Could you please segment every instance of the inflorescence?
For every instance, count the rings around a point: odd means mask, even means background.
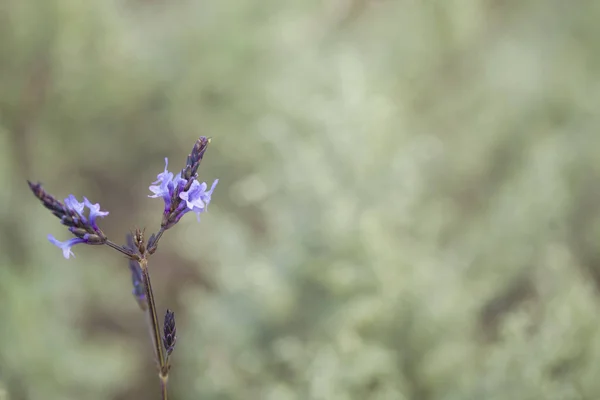
[[[102,211],[99,204],[94,204],[84,197],[81,203],[72,193],[62,202],[46,192],[39,183],[28,182],[30,188],[35,196],[67,227],[73,237],[65,241],[60,241],[48,234],[48,240],[62,250],[63,256],[67,259],[74,255],[72,249],[76,244],[106,245],[128,256],[134,297],[140,308],[149,314],[150,328],[161,381],[163,399],[167,399],[167,383],[170,366],[169,359],[175,347],[177,337],[174,312],[170,310],[166,312],[163,325],[163,333],[161,337],[148,268],[148,258],[156,251],[158,243],[164,232],[173,227],[186,213],[194,212],[200,222],[200,214],[206,211],[218,181],[215,180],[209,190],[206,182],[199,182],[197,172],[211,138],[199,137],[187,159],[185,167],[175,175],[168,171],[168,159],[165,158],[165,170],[157,175],[157,179],[149,188],[152,193],[148,197],[164,199],[164,207],[160,229],[146,241],[144,237],[144,231],[138,229],[126,236],[126,244],[120,246],[109,240],[97,225],[98,219],[108,215],[109,211]]]

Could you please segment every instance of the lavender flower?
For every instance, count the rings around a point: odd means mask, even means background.
[[[71,251],[71,247],[77,244],[86,243],[86,237],[90,238],[88,233],[82,238],[75,237],[66,241],[62,242],[53,237],[50,233],[47,237],[50,242],[58,247],[62,249],[64,257],[68,260],[72,254],[74,257],[74,253]]]
[[[185,201],[187,207],[184,210],[179,218],[187,212],[191,211],[197,214],[198,221],[200,221],[200,214],[206,210],[208,205],[210,202],[212,194],[218,182],[217,178],[213,183],[210,190],[206,191],[207,186],[206,182],[200,183],[195,179],[190,188],[187,192],[183,192],[179,194],[180,198]]]
[[[201,137],[196,143],[187,159],[186,166],[176,175],[168,171],[168,159],[165,157],[165,168],[163,172],[157,175],[157,180],[148,188],[153,194],[148,197],[156,198],[161,197],[165,204],[163,216],[163,220],[161,225],[164,230],[169,229],[183,217],[186,213],[191,212],[196,213],[198,221],[200,220],[200,214],[208,209],[207,207],[211,200],[212,194],[218,182],[218,179],[214,181],[209,191],[205,182],[200,183],[197,179],[197,171],[210,140],[205,137]]]
[[[85,217],[83,215],[84,207],[85,209],[85,204],[81,202],[78,202],[76,198],[73,194],[70,194],[64,201],[64,203],[68,209],[69,209],[75,212],[81,219],[85,221]]]
[[[173,198],[180,193],[184,186],[186,181],[181,178],[181,173],[179,173],[174,177],[172,173],[167,170],[168,166],[168,158],[165,158],[165,171],[157,175],[157,180],[148,188],[155,194],[147,196],[153,198],[162,197],[165,203],[165,212],[169,212]]]
[[[100,205],[97,203],[93,204],[84,196],[84,204],[89,210],[89,218],[88,223],[95,231],[99,231],[96,221],[97,217],[105,217],[110,213],[107,211],[100,211]]]
[[[168,309],[167,309],[164,320],[163,329],[164,329],[163,342],[166,351],[167,357],[172,353],[175,347],[176,343],[176,328],[175,321],[174,312]]]
[[[44,206],[52,211],[54,215],[60,219],[62,224],[69,227],[69,231],[76,237],[69,240],[62,242],[58,240],[52,235],[48,235],[48,240],[62,250],[64,257],[68,259],[73,253],[71,249],[74,245],[82,243],[95,245],[98,244],[105,244],[107,238],[97,225],[97,217],[104,217],[109,214],[107,211],[100,211],[100,205],[91,203],[85,196],[83,202],[79,202],[75,196],[71,194],[62,203],[43,190],[40,183],[36,184],[28,182],[30,188],[36,197],[41,201]],[[86,218],[84,212],[86,206],[90,210]]]

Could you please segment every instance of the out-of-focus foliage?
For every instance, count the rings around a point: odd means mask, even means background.
[[[221,179],[210,207],[199,225],[192,216],[167,233],[151,264],[159,307],[176,310],[178,338],[170,384],[173,399],[360,400],[600,399],[600,245],[600,85],[600,1],[349,0],[312,1],[4,0],[0,7],[0,380],[12,399],[156,399],[160,398],[145,321],[132,298],[126,260],[105,248],[74,248],[77,258],[66,261],[46,239],[47,232],[66,239],[69,233],[29,194],[25,179],[41,180],[47,190],[60,198],[85,195],[112,213],[101,224],[110,237],[121,242],[126,231],[140,224],[157,230],[162,202],[147,198],[147,186],[162,169],[165,155],[175,171],[200,134],[214,137],[200,171],[202,180]]]

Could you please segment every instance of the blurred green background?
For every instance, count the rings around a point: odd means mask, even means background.
[[[176,312],[178,336],[170,382],[171,399],[352,400],[600,399],[600,112],[600,2],[554,0],[268,0],[247,2],[227,0],[1,0],[0,9],[0,389],[11,400],[160,399],[159,386],[144,318],[133,299],[127,261],[106,247],[77,246],[70,261],[45,239],[49,232],[64,241],[69,235],[29,192],[25,179],[43,182],[45,189],[62,200],[70,193],[98,202],[111,214],[100,223],[109,237],[122,244],[126,231],[138,226],[157,231],[163,202],[148,198],[148,187],[169,157],[171,170],[178,170],[199,135],[213,136],[200,171],[200,180],[220,179],[208,211],[199,225],[192,214],[166,234],[150,264],[160,313],[168,307]]]

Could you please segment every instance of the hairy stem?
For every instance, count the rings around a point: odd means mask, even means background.
[[[148,310],[147,310],[151,327],[151,335],[157,360],[159,371],[163,371],[166,366],[165,358],[161,342],[160,327],[157,315],[155,302],[148,267],[148,262],[146,258],[142,258],[139,263],[144,277],[144,283],[148,305]]]

